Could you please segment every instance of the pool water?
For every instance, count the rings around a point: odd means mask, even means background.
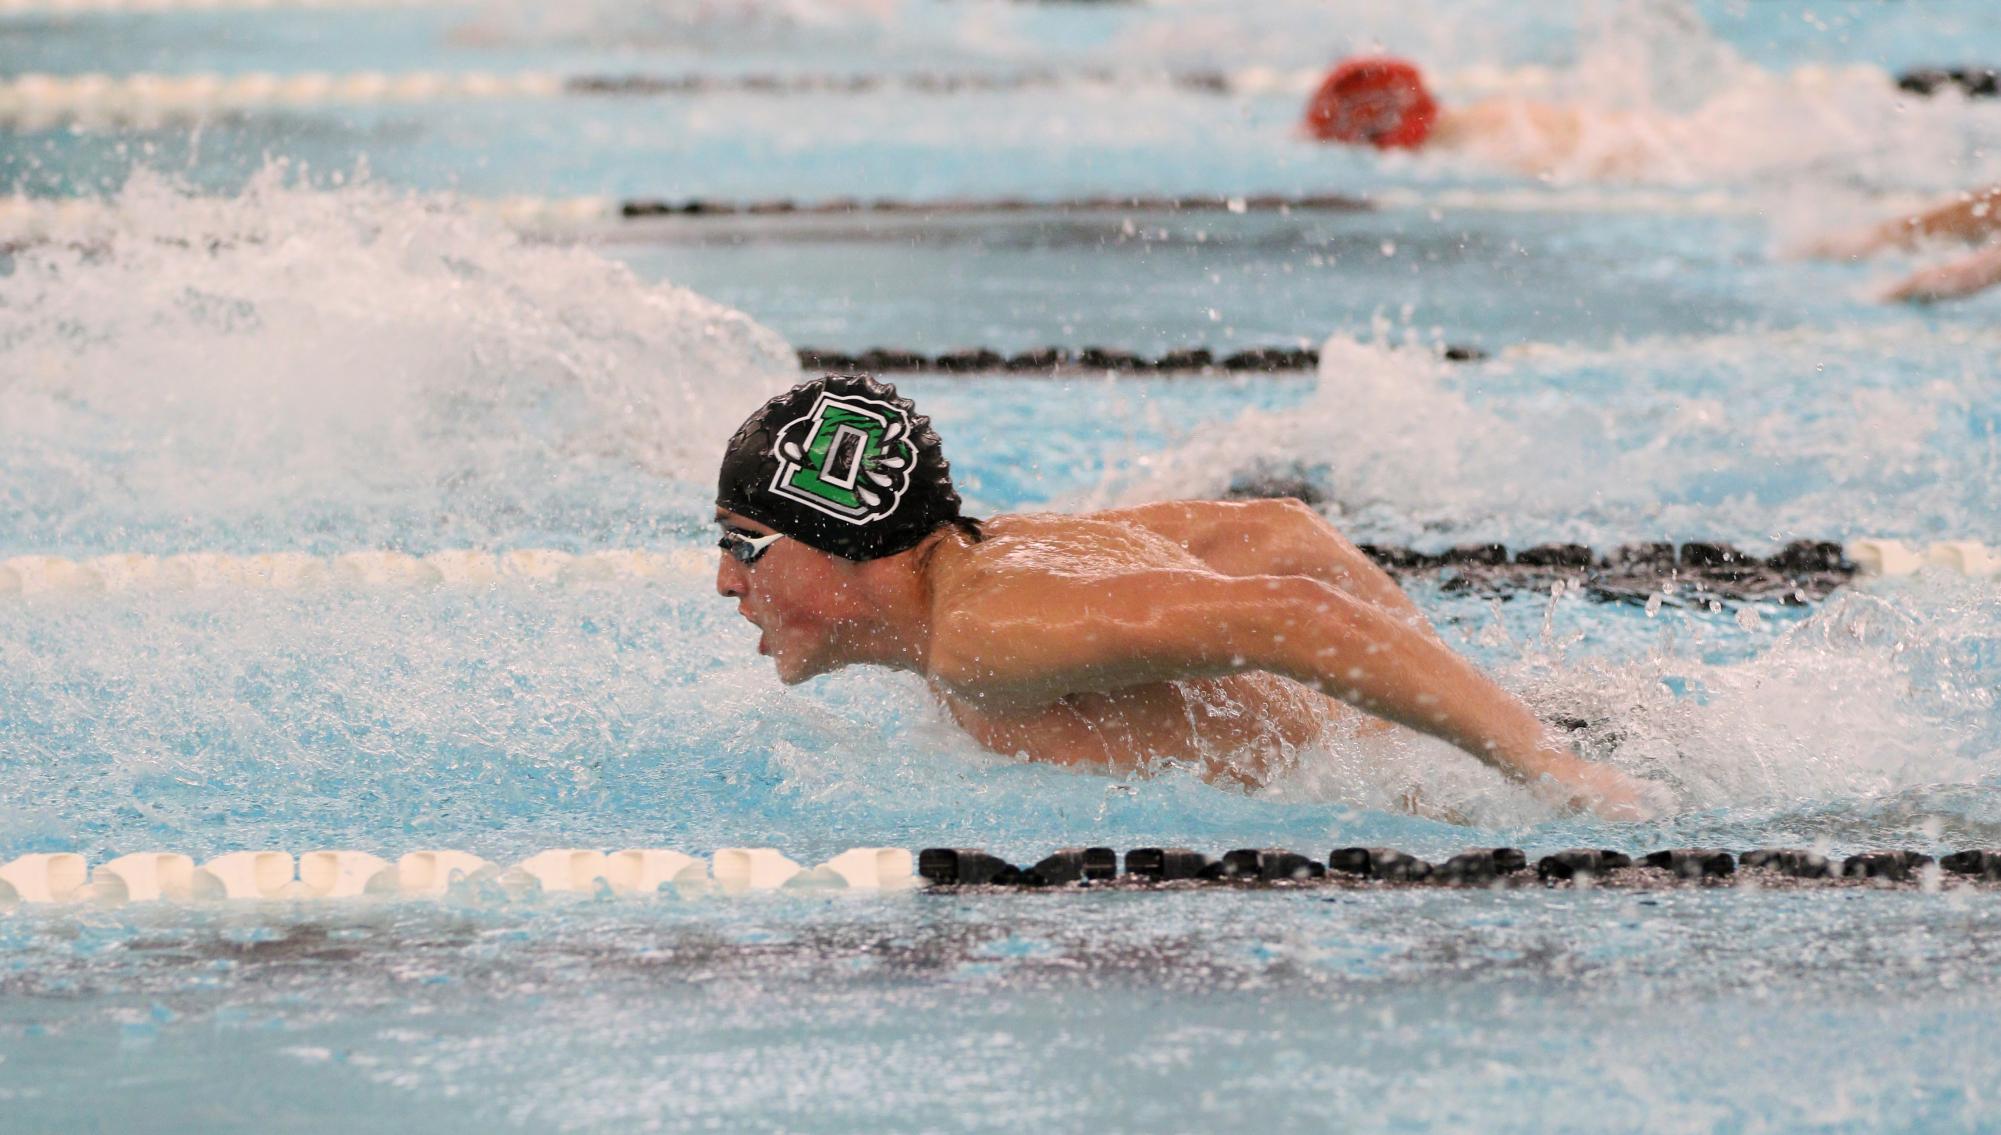
[[[659,578],[427,589],[206,590],[0,595],[0,854],[465,849],[504,864],[548,847],[776,847],[809,864],[853,846],[979,846],[1024,861],[1062,845],[1391,846],[1434,857],[1474,846],[1952,848],[2001,845],[2001,585],[1938,570],[1850,587],[1817,604],[1601,603],[1575,592],[1489,596],[1411,585],[1442,633],[1546,714],[1584,720],[1580,746],[1658,785],[1675,806],[1646,825],[1558,815],[1442,744],[1329,742],[1272,787],[1248,795],[1172,768],[1132,778],[1035,766],[977,751],[908,676],[853,671],[783,688],[708,574],[713,461],[738,419],[798,375],[792,349],[1316,346],[1319,370],[1283,376],[913,375],[898,382],[936,421],[977,514],[1217,495],[1262,472],[1304,479],[1356,540],[1415,546],[1723,540],[1763,553],[1796,539],[2001,540],[1996,296],[1925,310],[1877,305],[1871,290],[1923,260],[1802,262],[1785,250],[1907,200],[2001,178],[2001,103],[1900,97],[1842,69],[1994,60],[2001,40],[1981,6],[1379,4],[1330,20],[1322,5],[766,2],[7,16],[0,37],[8,72],[489,71],[703,74],[1130,69],[1127,81],[960,95],[574,97],[256,112],[194,126],[38,128],[0,134],[0,176],[23,193],[102,198],[113,218],[8,251],[0,278],[0,555],[653,547],[686,566]],[[1986,1039],[2001,997],[1993,894],[1933,891],[1244,892],[515,899],[471,889],[440,902],[21,908],[0,915],[0,1097],[9,1130],[1494,1130],[1993,1130],[2001,1075]],[[1549,85],[1596,108],[1657,107],[1716,127],[1701,154],[1666,152],[1611,184],[1565,170],[1539,181],[1443,158],[1327,153],[1291,137],[1295,93],[1197,94],[1148,78],[1171,68],[1305,68],[1374,41],[1421,58],[1461,90]],[[1380,202],[1356,213],[673,218],[558,239],[515,233],[476,202],[505,195],[827,199],[1336,192]],[[1485,360],[1445,362],[1444,343],[1481,346]]]

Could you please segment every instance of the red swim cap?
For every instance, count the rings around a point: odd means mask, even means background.
[[[1303,125],[1314,139],[1354,144],[1367,143],[1382,149],[1420,147],[1428,137],[1439,111],[1416,66],[1406,61],[1381,55],[1344,60],[1327,76],[1307,104]]]

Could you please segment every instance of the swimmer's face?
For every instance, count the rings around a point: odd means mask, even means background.
[[[738,600],[738,612],[760,630],[759,652],[771,656],[781,681],[792,685],[845,664],[848,658],[842,648],[843,632],[858,598],[852,577],[857,565],[811,547],[795,539],[781,538],[765,548],[752,564],[745,564],[727,550],[721,551],[716,586],[719,594]],[[720,510],[715,518],[723,530],[755,537],[773,533],[769,526]]]

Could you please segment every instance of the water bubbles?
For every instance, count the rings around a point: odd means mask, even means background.
[[[27,488],[0,505],[0,523],[19,544],[128,551],[152,538],[221,549],[238,544],[291,550],[318,540],[323,553],[399,543],[494,545],[522,531],[606,533],[659,524],[672,481],[708,478],[719,442],[748,408],[797,377],[796,362],[785,342],[740,314],[675,287],[641,285],[626,268],[585,249],[531,243],[438,199],[412,198],[371,184],[316,192],[272,167],[238,198],[189,198],[155,177],[138,177],[105,207],[114,223],[82,253],[65,237],[20,251],[0,287],[0,371],[17,377],[0,385],[0,480]]]

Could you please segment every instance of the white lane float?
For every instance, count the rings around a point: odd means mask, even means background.
[[[407,896],[443,896],[457,882],[498,875],[498,868],[487,860],[467,852],[450,850],[429,850],[406,853],[398,859],[393,870],[376,875],[368,884],[367,893]]]
[[[1968,576],[1986,578],[2001,575],[2001,555],[1976,541],[1951,541],[1932,544],[1926,555],[1927,563],[1944,567]]]
[[[773,848],[727,848],[714,851],[710,861],[710,870],[716,886],[727,894],[750,890],[769,890],[781,887],[804,871],[801,866]]]
[[[556,582],[575,558],[571,553],[555,549],[519,549],[502,553],[499,557],[499,567],[502,574],[508,577],[543,582]]]
[[[117,76],[95,73],[67,75],[24,73],[0,81],[0,124],[41,128],[64,122],[150,125],[195,119],[214,112],[244,114],[275,110],[306,110],[331,106],[559,97],[567,91],[565,77],[535,70],[503,75],[485,72],[454,74],[420,71],[392,74],[369,71],[341,74],[310,71],[283,75],[266,72],[169,74],[139,73]],[[8,9],[0,0],[0,15]]]
[[[1935,542],[1922,549],[1902,541],[1886,539],[1862,539],[1851,542],[1844,547],[1844,555],[1858,566],[1862,575],[1894,578],[1912,575],[1926,568],[1941,568],[1975,578],[1986,579],[2001,575],[2001,552],[1979,541],[1965,540]]]
[[[532,548],[495,553],[474,549],[445,549],[421,557],[390,550],[355,551],[326,557],[294,552],[237,555],[197,551],[164,556],[116,552],[78,560],[52,555],[17,555],[0,561],[0,596],[205,590],[301,590],[333,584],[351,588],[414,589],[437,586],[484,587],[511,581],[551,584],[602,581],[651,581],[703,575],[714,569],[714,554],[703,550],[607,549],[578,554],[556,549]]]
[[[1898,577],[1914,574],[1925,563],[1924,556],[1900,541],[1884,539],[1859,539],[1851,542],[1844,547],[1844,555],[1858,566],[1862,574],[1869,576]]]
[[[79,560],[54,555],[26,554],[0,559],[0,597],[189,590],[300,590],[333,583],[352,588],[413,589],[432,587],[491,587],[514,581],[541,585],[611,581],[647,583],[700,577],[715,570],[715,553],[710,549],[682,547],[670,550],[615,548],[576,553],[554,548],[526,548],[492,552],[480,549],[443,549],[419,556],[392,550],[355,551],[324,557],[295,552],[248,554],[193,552],[162,556],[113,552]],[[1905,577],[1926,569],[1948,570],[1983,580],[2001,576],[2001,549],[1973,540],[1941,541],[1923,547],[1896,539],[1855,539],[1843,545],[1843,555],[1856,565],[1858,578]]]
[[[334,899],[359,897],[369,892],[370,885],[377,877],[394,871],[395,867],[389,861],[370,853],[352,850],[323,850],[303,853],[298,859],[299,892],[300,897]]]
[[[88,881],[89,872],[87,863],[83,856],[72,853],[37,853],[20,856],[0,867],[0,883],[5,883],[20,903],[57,903],[78,901]]]
[[[644,895],[658,892],[662,887],[679,884],[700,885],[708,881],[708,866],[705,861],[677,851],[662,849],[627,849],[611,853],[607,858],[605,876],[615,893]]]
[[[112,882],[123,887],[126,900],[134,902],[168,901],[185,902],[195,897],[195,865],[190,856],[174,852],[152,851],[126,854],[99,866],[91,873],[93,882]]]
[[[498,882],[511,893],[523,888],[532,880],[533,888],[546,893],[594,893],[601,881],[610,886],[607,876],[607,857],[602,851],[583,849],[551,849],[539,853],[521,861],[501,873]]]
[[[104,584],[96,573],[84,566],[64,557],[48,555],[20,555],[0,562],[0,567],[10,571],[17,581],[17,589],[21,594],[32,595],[56,592],[102,591]]]
[[[137,12],[155,14],[189,11],[258,10],[281,8],[377,8],[458,6],[468,0],[0,0],[0,16],[108,14]]]
[[[193,897],[200,899],[265,900],[295,897],[298,865],[290,852],[270,851],[242,851],[219,856],[204,863],[192,876]]]
[[[247,850],[218,855],[198,865],[186,854],[154,850],[124,854],[93,868],[76,853],[29,853],[0,866],[0,913],[27,904],[353,900],[363,898],[439,898],[466,881],[491,883],[502,894],[517,901],[545,894],[610,894],[628,896],[826,889],[889,892],[924,886],[911,851],[899,848],[853,848],[809,870],[772,848],[725,848],[704,859],[670,849],[631,848],[608,852],[582,847],[543,850],[505,868],[470,852],[440,849],[410,852],[393,861],[365,851],[333,849],[294,854],[276,850]]]
[[[842,853],[789,881],[787,885],[793,887],[868,890],[904,890],[920,885],[921,881],[916,874],[914,856],[905,848],[855,848]]]
[[[488,586],[499,582],[502,577],[497,559],[492,553],[478,550],[443,550],[426,555],[423,562],[438,574],[439,581],[445,585],[457,587]]]
[[[436,567],[409,554],[391,551],[346,552],[332,558],[333,578],[344,585],[405,588],[428,586],[442,581],[442,575]]]

